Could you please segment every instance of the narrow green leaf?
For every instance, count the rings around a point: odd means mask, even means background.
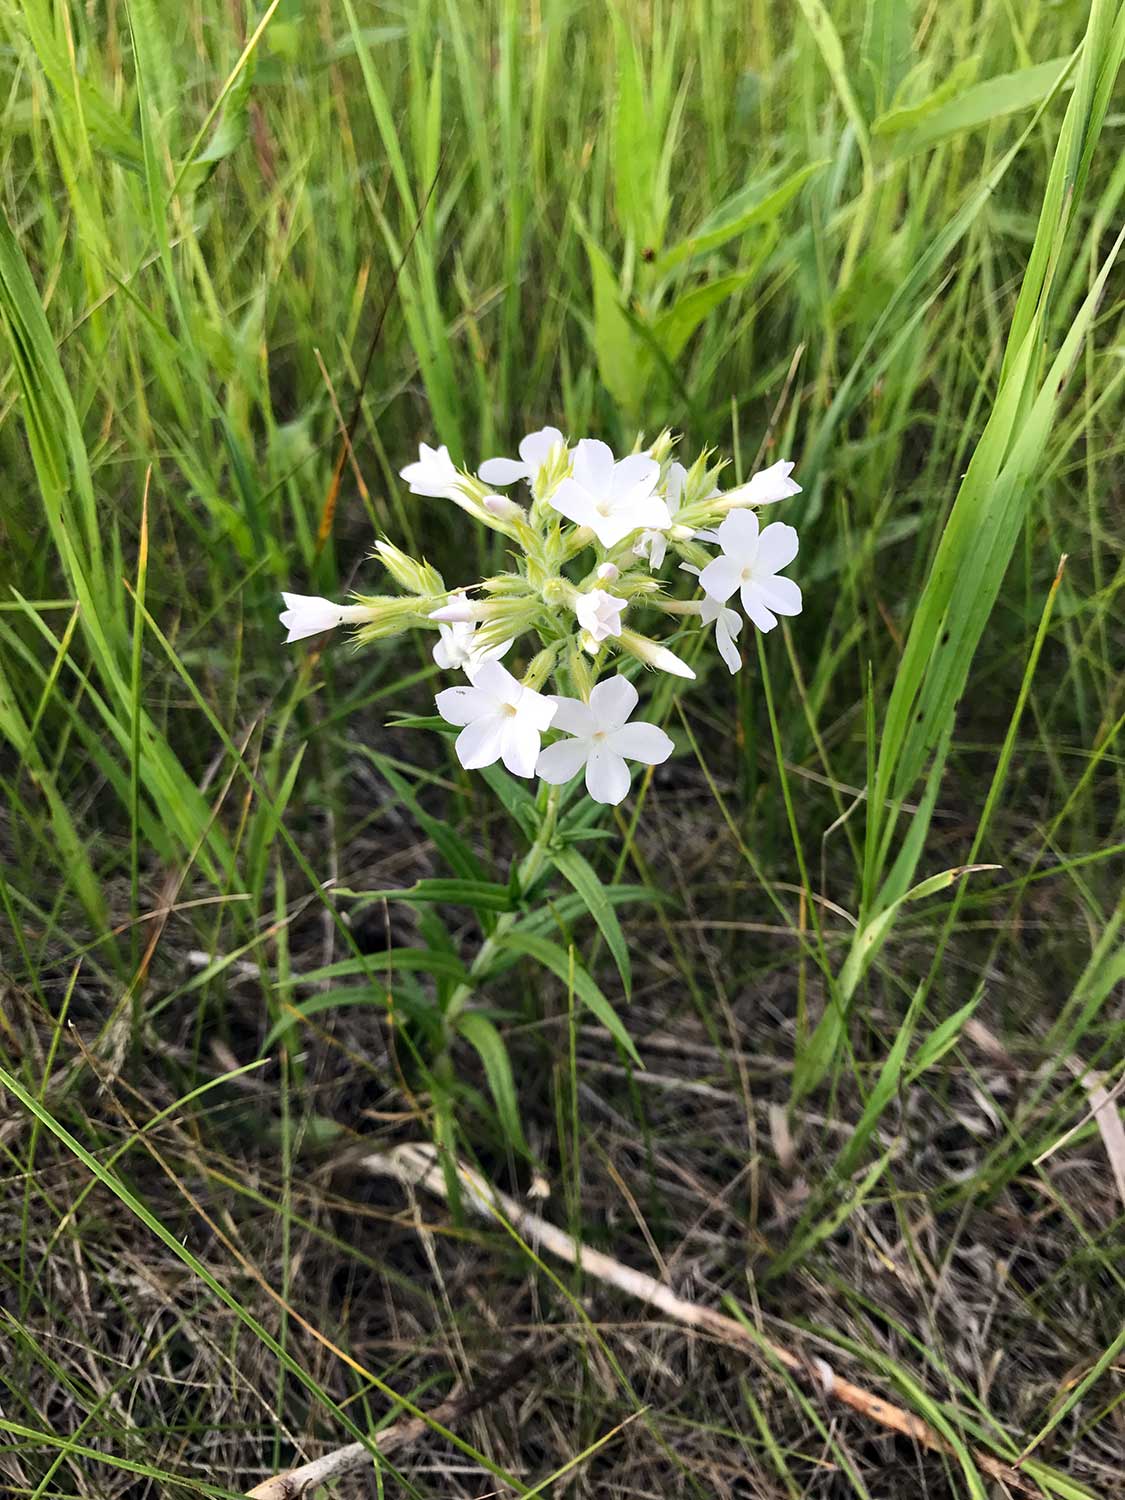
[[[513,929],[502,936],[501,946],[532,958],[555,974],[564,984],[573,985],[574,992],[608,1030],[638,1066],[644,1066],[628,1032],[611,1004],[585,969],[569,953],[556,943],[522,929]]]
[[[554,864],[576,890],[601,931],[614,958],[627,996],[631,993],[631,968],[628,947],[615,911],[606,896],[601,881],[586,859],[572,847],[553,852],[551,856]]]
[[[751,184],[734,195],[691,234],[669,249],[654,265],[654,276],[659,279],[684,261],[713,251],[751,229],[774,223],[783,210],[811,178],[821,172],[828,163],[826,159],[799,167],[776,186],[770,186],[778,174],[772,173],[766,178]]]
[[[696,287],[680,296],[671,306],[657,315],[652,324],[653,336],[666,359],[671,363],[678,359],[688,342],[705,318],[719,306],[750,283],[755,275],[755,271],[742,271],[720,277]]]
[[[501,1124],[510,1144],[523,1154],[527,1155],[527,1146],[520,1119],[517,1096],[507,1047],[493,1022],[479,1011],[464,1010],[458,1018],[457,1030],[473,1047],[480,1056]]]

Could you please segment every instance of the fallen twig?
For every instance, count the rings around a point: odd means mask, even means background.
[[[749,1352],[765,1353],[786,1369],[807,1378],[826,1395],[882,1427],[912,1439],[930,1450],[953,1455],[953,1448],[928,1422],[838,1375],[824,1359],[805,1357],[744,1327],[738,1320],[677,1296],[668,1286],[600,1251],[589,1248],[494,1187],[469,1166],[456,1161],[455,1170],[468,1204],[482,1215],[501,1219],[537,1250],[542,1249],[564,1261],[581,1266],[582,1272],[656,1307],[676,1321],[704,1331],[723,1342]],[[359,1163],[375,1175],[389,1176],[448,1200],[447,1184],[434,1146],[419,1143],[368,1154]],[[992,1478],[1023,1494],[1038,1495],[1043,1492],[1029,1477],[990,1454],[975,1449],[973,1456],[980,1469]],[[289,1500],[284,1491],[267,1496],[267,1500]]]
[[[478,1409],[508,1389],[526,1372],[534,1360],[530,1350],[525,1350],[511,1360],[494,1376],[468,1390],[456,1392],[427,1412],[426,1418],[410,1417],[394,1423],[374,1436],[373,1445],[381,1454],[388,1455],[412,1445],[426,1434],[434,1423],[447,1427]],[[372,1462],[371,1446],[356,1442],[331,1451],[297,1468],[281,1472],[267,1479],[248,1492],[249,1500],[300,1500],[331,1480],[370,1466]]]

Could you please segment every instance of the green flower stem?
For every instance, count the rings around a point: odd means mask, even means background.
[[[475,992],[481,979],[485,976],[506,934],[517,920],[518,912],[504,912],[499,916],[495,929],[483,942],[469,969],[469,977],[454,990],[445,1011],[445,1030],[447,1039],[452,1035],[457,1018]],[[562,788],[558,786],[550,786],[541,824],[533,842],[519,866],[518,880],[520,891],[528,889],[541,873],[556,826]]]

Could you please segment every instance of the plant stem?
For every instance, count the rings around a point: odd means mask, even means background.
[[[476,990],[478,983],[486,974],[505,935],[516,921],[518,912],[504,912],[499,917],[493,931],[482,944],[470,967],[468,979],[457,986],[450,999],[445,1011],[445,1029],[448,1038],[459,1015]],[[562,787],[551,785],[540,825],[533,842],[520,864],[518,872],[518,882],[521,892],[529,888],[541,872],[550,842],[555,830]]]

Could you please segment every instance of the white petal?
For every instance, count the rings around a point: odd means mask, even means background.
[[[647,653],[647,658],[652,666],[671,675],[691,680],[696,678],[696,672],[669,649],[661,646],[655,646]]]
[[[758,579],[756,583],[757,594],[763,604],[778,615],[793,616],[800,614],[802,607],[802,595],[800,587],[787,577],[774,575]]]
[[[503,751],[506,726],[513,721],[506,716],[490,713],[468,724],[461,732],[455,742],[455,751],[462,766],[466,769],[477,769],[493,764]]]
[[[463,624],[472,622],[476,616],[477,604],[462,593],[453,593],[446,604],[428,614],[429,619],[445,623]]]
[[[283,592],[282,597],[287,608],[279,615],[279,621],[287,630],[286,643],[291,643],[336,627],[344,618],[344,609],[332,601],[319,596],[307,596]]]
[[[757,555],[759,532],[758,518],[752,511],[736,510],[726,516],[717,529],[717,537],[725,553],[730,556],[736,556],[746,561],[753,561]]]
[[[585,737],[591,736],[597,730],[597,723],[589,706],[578,699],[556,695],[553,700],[556,706],[556,712],[552,722],[552,727],[570,734]]]
[[[423,443],[419,449],[419,460],[400,471],[400,477],[406,480],[413,493],[433,497],[445,497],[450,487],[459,483],[459,476],[445,444],[433,450]]]
[[[761,569],[771,572],[777,572],[786,566],[797,556],[799,545],[798,535],[794,527],[783,523],[773,523],[765,528],[761,533],[758,545],[757,561]]]
[[[671,516],[664,500],[658,495],[641,486],[634,486],[620,499],[614,502],[613,509],[615,514],[628,515],[632,520],[634,525],[648,527],[659,531],[671,526]]]
[[[558,512],[579,525],[588,525],[597,529],[597,524],[604,519],[597,511],[592,496],[575,479],[567,478],[562,480],[550,497],[548,503]]]
[[[636,687],[623,676],[617,675],[596,684],[591,693],[589,709],[598,729],[604,732],[618,729],[626,723],[637,704],[639,696]]]
[[[764,633],[772,630],[777,623],[776,617],[767,607],[762,597],[758,585],[752,581],[743,585],[741,591],[741,601],[748,618]]]
[[[672,739],[658,726],[642,722],[634,722],[626,725],[607,736],[606,744],[609,749],[620,755],[647,765],[661,764],[672,754],[674,747]]]
[[[701,585],[709,596],[721,602],[729,598],[738,586],[742,569],[740,561],[735,557],[723,556],[712,560],[702,571],[699,576]]]
[[[669,467],[665,487],[665,497],[670,513],[674,515],[680,506],[687,476],[685,466],[678,462],[673,462]]]
[[[541,741],[539,731],[522,717],[518,716],[507,720],[502,733],[501,757],[504,765],[513,775],[528,778],[534,775],[536,763],[539,757]]]
[[[553,724],[557,713],[557,703],[553,696],[543,695],[530,689],[522,688],[517,703],[517,715],[520,721],[530,725],[539,733]]]
[[[523,689],[513,676],[497,661],[488,661],[480,664],[475,673],[474,683],[477,688],[488,694],[497,702],[515,706],[518,702]]]
[[[529,478],[534,479],[538,471],[547,461],[554,446],[564,444],[563,434],[556,427],[548,426],[528,435],[520,442],[518,451],[527,471]]]
[[[590,748],[588,740],[580,738],[567,738],[542,749],[536,764],[536,774],[549,784],[558,785],[567,782],[579,772],[586,763]]]
[[[497,457],[483,461],[478,471],[480,478],[490,485],[507,485],[527,476],[529,470],[525,464],[509,458]]]
[[[447,723],[460,727],[470,724],[484,716],[494,713],[496,705],[492,697],[481,692],[474,686],[466,687],[458,686],[443,690],[436,695],[435,701],[439,714]]]
[[[660,532],[653,532],[649,556],[649,565],[653,572],[658,571],[663,565],[665,559],[667,547],[667,538]]]
[[[738,493],[744,493],[746,497],[738,502],[753,505],[774,503],[801,492],[801,486],[788,477],[794,466],[793,462],[782,460],[767,469],[756,473]]]
[[[595,750],[587,760],[585,782],[590,796],[599,803],[616,805],[622,801],[629,791],[631,777],[628,766],[622,756],[604,746]]]
[[[623,495],[635,486],[641,488],[646,493],[651,491],[658,479],[660,470],[658,463],[647,454],[632,454],[621,460],[614,466],[612,485],[614,494]]]
[[[741,653],[732,637],[732,633],[724,617],[720,616],[716,622],[715,637],[719,652],[730,673],[735,674],[741,669],[742,663]],[[737,622],[741,628],[741,619]]]
[[[613,511],[607,516],[591,507],[591,513],[585,523],[591,527],[603,547],[612,548],[646,523],[642,520],[634,520],[627,514],[620,511]]]
[[[443,637],[433,646],[432,655],[435,664],[444,669],[449,670],[461,665],[460,659],[455,659],[450,643]]]
[[[611,449],[603,441],[584,439],[577,444],[574,452],[573,467],[574,478],[583,488],[596,494],[609,491],[613,483],[614,457]]]

